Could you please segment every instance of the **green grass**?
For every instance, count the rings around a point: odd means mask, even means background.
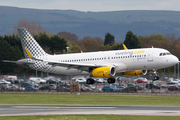
[[[47,115],[43,116],[20,116],[4,117],[0,117],[1,120],[13,120],[11,119],[16,120],[178,120],[180,119],[179,115],[178,117],[176,116],[170,116],[172,117],[168,116],[132,116],[120,115],[122,116],[118,115]]]
[[[178,96],[134,96],[128,95],[99,95],[83,94],[79,95],[73,94],[27,94],[19,94],[5,93],[1,93],[0,96],[0,104],[47,104],[66,105],[141,105],[146,106],[144,105],[151,106],[180,106],[180,97]]]

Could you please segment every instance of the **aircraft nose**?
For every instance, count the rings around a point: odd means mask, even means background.
[[[173,56],[172,61],[173,64],[175,65],[175,64],[179,63],[179,59],[175,56]]]

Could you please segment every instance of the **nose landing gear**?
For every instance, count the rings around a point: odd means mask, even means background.
[[[155,73],[154,80],[159,80],[159,75],[158,77],[157,73],[155,69],[153,69],[154,75]]]

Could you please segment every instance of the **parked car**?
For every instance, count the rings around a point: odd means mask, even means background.
[[[150,84],[146,84],[145,88],[146,87],[148,89],[153,89],[151,88],[156,89],[160,89],[160,87],[158,85],[151,83]]]
[[[86,88],[81,86],[81,91],[87,91],[87,89]]]
[[[136,85],[136,89],[139,90],[143,90],[144,88],[144,87]]]
[[[134,81],[138,83],[147,83],[147,79],[142,77],[140,77],[133,80]]]
[[[86,87],[88,87],[92,89],[93,90],[95,90],[96,87],[92,85],[88,84],[81,84],[84,85]]]
[[[10,84],[4,83],[0,83],[0,87],[4,85],[8,85]]]
[[[180,80],[178,79],[172,79],[171,78],[170,83],[175,83],[176,84],[180,83]]]
[[[99,83],[103,83],[103,78],[94,78],[94,82]]]
[[[78,78],[74,81],[77,83],[86,83],[86,79],[84,78]]]
[[[18,80],[14,80],[14,81],[15,84],[19,84],[25,81],[22,79],[16,79]]]
[[[165,83],[167,84],[162,84],[161,87],[164,88],[168,88],[170,86],[176,86],[176,83]]]
[[[112,91],[116,92],[121,90],[120,89],[114,86],[104,86],[102,89],[102,91],[106,92],[104,91],[109,92],[114,92]]]
[[[25,90],[30,91],[38,91],[38,88],[31,86],[27,86],[26,85]]]
[[[13,91],[15,91],[20,90],[18,86],[13,84],[10,84],[8,90]]]
[[[38,87],[40,85],[38,84],[32,80],[28,80],[25,82],[32,84],[31,86]]]
[[[120,89],[126,88],[128,86],[125,84],[121,84],[113,83],[111,84],[110,85],[110,86],[114,86]]]
[[[56,78],[51,78],[45,82],[48,82],[46,83],[53,84],[58,84],[62,82]]]
[[[1,78],[0,83],[4,83],[11,84],[11,82],[9,82],[3,79],[2,80]]]
[[[103,83],[107,83],[108,78],[103,78]]]
[[[85,88],[87,91],[91,91],[93,90],[89,87],[82,84],[81,87],[81,88]]]
[[[46,83],[46,80],[43,79],[39,77],[30,77],[29,80],[31,80],[35,82],[35,83],[42,84]]]
[[[116,77],[116,81],[119,82],[123,82],[121,81],[126,80],[126,77]]]
[[[74,78],[73,76],[71,80],[74,81],[76,81],[76,79],[81,78],[87,79],[83,76],[74,76]]]
[[[1,85],[1,90],[8,90],[9,88],[9,84],[5,84]]]
[[[22,84],[21,82],[21,87],[31,86],[36,87],[34,85],[28,82],[23,82]]]
[[[170,91],[178,90],[179,92],[180,88],[180,87],[176,86],[169,86],[168,89]]]
[[[52,84],[48,85],[46,85],[39,88],[39,90],[55,90],[56,89],[56,85]]]
[[[58,77],[50,76],[43,78],[46,80],[46,84],[48,80],[51,79],[57,79],[58,82],[59,80],[61,84],[62,80],[62,79]]]
[[[61,92],[59,91],[64,92],[69,91],[71,90],[64,85],[62,84],[60,85],[58,85],[56,89],[57,89],[58,92]]]
[[[122,90],[122,91],[126,91],[127,92],[132,91],[137,92],[137,88],[135,84],[127,84],[127,87],[123,89]]]
[[[11,84],[14,84],[15,82],[15,80],[13,79],[8,80],[10,79],[6,80],[7,82],[11,82]]]

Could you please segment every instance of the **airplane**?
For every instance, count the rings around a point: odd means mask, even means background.
[[[33,37],[27,30],[26,28],[22,27],[17,29],[20,37],[21,42],[25,58],[17,61],[13,61],[5,60],[2,62],[11,62],[21,66],[30,68],[36,70],[50,73],[66,75],[74,75],[81,74],[90,75],[90,78],[86,79],[88,84],[93,84],[94,82],[93,76],[94,77],[108,78],[107,83],[114,83],[115,79],[114,77],[116,73],[124,73],[125,75],[134,76],[146,75],[148,70],[154,70],[169,67],[179,63],[179,59],[173,55],[167,50],[160,48],[150,48],[132,49],[128,49],[123,44],[124,50],[101,51],[97,52],[89,52],[73,53],[67,54],[51,55],[45,52],[42,48]],[[158,80],[159,78],[155,72],[154,80]]]

